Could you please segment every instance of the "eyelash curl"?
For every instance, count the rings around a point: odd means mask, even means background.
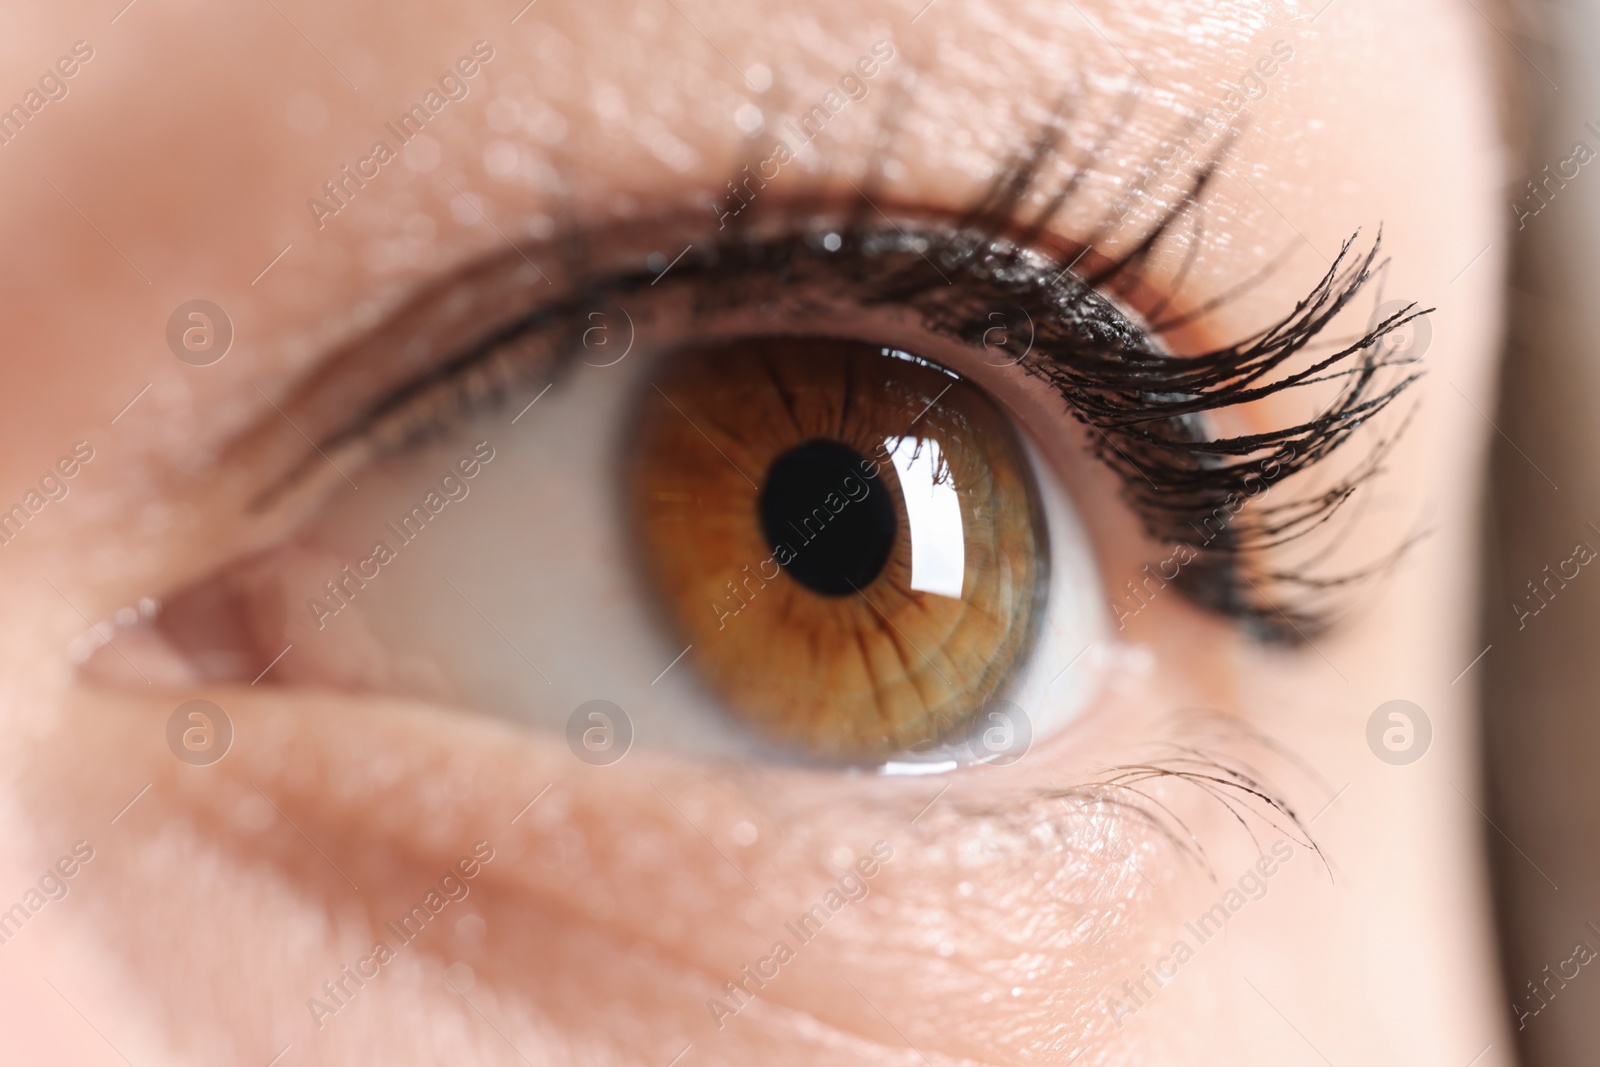
[[[898,276],[877,287],[876,299],[919,307],[925,327],[975,346],[984,343],[997,305],[1023,310],[1034,329],[1022,368],[1059,392],[1072,416],[1089,428],[1089,443],[1100,460],[1117,472],[1150,537],[1194,551],[1183,591],[1192,601],[1237,620],[1260,641],[1299,645],[1331,625],[1337,606],[1327,593],[1387,571],[1417,538],[1409,537],[1382,560],[1358,571],[1314,574],[1314,558],[1298,569],[1260,567],[1263,556],[1324,526],[1381,467],[1410,421],[1409,412],[1333,485],[1295,500],[1254,503],[1249,521],[1230,521],[1270,483],[1284,481],[1326,460],[1423,376],[1411,363],[1388,359],[1384,339],[1434,309],[1402,305],[1355,337],[1325,343],[1320,338],[1385,268],[1381,231],[1365,251],[1358,249],[1359,232],[1347,239],[1312,290],[1278,321],[1228,345],[1199,353],[1171,354],[1155,338],[1193,324],[1266,277],[1271,268],[1186,314],[1159,320],[1176,297],[1200,246],[1197,220],[1178,277],[1148,315],[1150,330],[1099,328],[1092,310],[1101,292],[1136,290],[1141,269],[1183,220],[1197,216],[1221,154],[1192,171],[1180,196],[1121,256],[1079,276],[1062,257],[1042,257],[1028,247],[1067,205],[1083,174],[1074,171],[1036,213],[1025,219],[1025,203],[1060,141],[1059,126],[1050,126],[1001,174],[952,232],[929,248],[917,248],[926,269],[908,257]],[[1336,395],[1311,419],[1255,433],[1223,437],[1209,432],[1218,415],[1282,392],[1337,381]],[[1128,216],[1133,202],[1126,200],[1106,215],[1090,250]],[[949,296],[931,273],[964,272],[968,285]],[[982,240],[983,232],[1019,236]],[[1262,586],[1282,592],[1269,599]]]

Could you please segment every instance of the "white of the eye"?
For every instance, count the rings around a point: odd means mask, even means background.
[[[1034,441],[1025,435],[1022,442],[1034,469],[1045,474],[1036,481],[1049,538],[1050,561],[1045,611],[1037,641],[1027,662],[1004,696],[1027,713],[1035,746],[1075,718],[1090,703],[1104,676],[1108,632],[1099,589],[1097,557],[1078,511]]]
[[[290,656],[316,651],[335,666],[372,660],[402,692],[423,671],[447,680],[448,698],[562,734],[584,703],[598,697],[620,705],[631,723],[634,750],[664,749],[734,759],[783,759],[787,753],[740,729],[692,667],[698,654],[659,623],[637,569],[632,530],[614,492],[620,457],[635,399],[660,372],[655,360],[631,358],[609,368],[582,365],[512,425],[507,412],[490,413],[438,448],[373,465],[362,482],[364,492],[339,499],[308,532],[307,539],[345,561],[371,554],[374,538],[394,539],[386,524],[417,501],[481,438],[493,443],[496,456],[471,483],[471,495],[451,504],[322,630],[310,626]],[[1030,436],[1021,439],[1037,479],[1048,538],[1049,569],[1036,642],[1000,696],[1024,710],[1035,746],[1079,715],[1097,690],[1106,627],[1095,553],[1071,500]],[[975,761],[965,734],[942,750],[895,756],[879,774],[940,774]],[[932,505],[952,487],[931,484],[942,458],[924,439],[915,463],[895,463],[909,500]],[[746,575],[761,573],[761,557],[728,561],[728,579],[738,579],[739,597],[757,605],[774,594]],[[294,575],[285,591],[289,607],[300,614],[335,567]],[[960,576],[965,564],[959,508],[948,502],[945,540],[959,550],[944,573]],[[912,455],[918,441],[886,440],[886,455]],[[742,608],[726,619],[729,627],[755,625]],[[999,600],[1010,605],[1026,592],[1006,585]],[[917,527],[938,528],[927,520],[911,519],[915,571]],[[723,608],[738,609],[735,593],[721,590]],[[1002,582],[1015,580],[1002,556]],[[954,580],[935,593],[955,595]],[[507,410],[523,410],[532,392]],[[918,573],[914,586],[933,585]]]
[[[905,437],[886,439],[885,446],[899,475],[907,511],[912,545],[912,566],[911,589],[959,599],[962,594],[964,574],[964,532],[957,491],[950,478],[935,480],[940,468],[941,452],[937,440]]]

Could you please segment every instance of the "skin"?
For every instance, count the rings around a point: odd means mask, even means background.
[[[1320,16],[1234,4],[936,4],[918,17],[916,6],[681,3],[510,8],[468,2],[397,14],[381,6],[139,4],[118,16],[38,11],[0,15],[0,87],[24,87],[79,38],[96,53],[0,156],[0,286],[9,343],[0,398],[0,488],[15,499],[79,439],[96,457],[0,556],[4,748],[0,900],[16,898],[79,839],[95,856],[0,954],[0,1019],[17,1061],[267,1064],[368,1062],[703,1063],[1468,1063],[1510,1063],[1490,944],[1468,689],[1451,682],[1472,658],[1473,530],[1501,286],[1499,155],[1485,27],[1469,7],[1424,0],[1380,7],[1338,0]],[[1385,227],[1385,294],[1434,307],[1424,404],[1337,556],[1368,563],[1424,518],[1433,536],[1381,582],[1362,586],[1338,627],[1301,650],[1266,650],[1174,596],[1151,607],[1096,666],[1090,706],[1019,764],[935,778],[883,778],[640,749],[613,770],[576,764],[559,734],[408,699],[295,685],[147,685],[99,653],[97,681],[76,677],[65,650],[90,620],[207,577],[248,548],[288,534],[240,519],[237,485],[265,477],[269,451],[228,449],[267,424],[294,446],[263,397],[285,397],[339,344],[362,335],[420,286],[563,217],[594,225],[644,212],[701,211],[769,135],[746,141],[731,116],[741,98],[777,117],[805,110],[877,39],[897,45],[878,87],[825,133],[827,170],[794,175],[794,189],[849,200],[888,100],[901,100],[886,203],[958,211],[1067,89],[1079,90],[1073,146],[1137,89],[1115,158],[1053,226],[1060,240],[1083,240],[1116,201],[1115,186],[1176,127],[1177,107],[1206,109],[1279,38],[1295,52],[1237,124],[1242,135],[1206,202],[1206,238],[1184,292],[1197,304],[1288,252],[1284,265],[1196,329],[1216,344],[1275,320],[1309,289],[1350,232]],[[1304,845],[1144,1008],[1117,1020],[1106,1006],[1279,840],[1304,841],[1286,817],[1256,802],[1242,825],[1196,786],[1162,780],[1151,789],[1206,850],[1201,863],[1149,819],[1082,800],[1112,767],[1161,759],[1178,743],[1251,768],[1302,817],[1327,866]],[[319,231],[304,202],[478,39],[496,56],[431,128],[441,162],[429,172],[397,160]],[[481,840],[494,850],[459,903],[318,1029],[305,1002]],[[1165,552],[1146,543],[1081,437],[1046,440],[1089,526],[1108,591]],[[879,840],[894,855],[750,1005],[718,1027],[706,1005]],[[173,307],[199,294],[226,307],[238,334],[228,358],[206,369],[175,361],[162,332]],[[226,759],[205,769],[177,762],[164,741],[171,709],[197,695],[226,707],[237,737]],[[1426,708],[1434,736],[1425,758],[1406,767],[1379,762],[1365,741],[1372,709],[1398,697]],[[536,132],[493,128],[496,97],[547,117]],[[1305,397],[1282,397],[1238,416],[1267,425],[1305,416]],[[516,146],[529,166],[508,179],[483,162],[491,141]],[[777,74],[770,96],[755,94],[730,65],[761,63]],[[169,654],[129,634],[124,652],[147,667]],[[1166,252],[1146,280],[1158,292],[1180,265]],[[444,179],[481,198],[482,220]]]

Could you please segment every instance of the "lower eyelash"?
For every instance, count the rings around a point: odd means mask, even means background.
[[[1259,831],[1268,830],[1313,855],[1332,881],[1335,873],[1327,855],[1312,834],[1311,826],[1257,763],[1270,760],[1277,775],[1292,768],[1325,796],[1334,796],[1334,788],[1293,752],[1239,719],[1215,709],[1185,709],[1188,740],[1161,745],[1159,752],[1139,762],[1114,765],[1069,784],[1030,789],[1021,805],[1012,793],[995,797],[992,803],[967,797],[950,797],[917,822],[917,828],[932,845],[950,839],[952,827],[970,836],[973,822],[989,820],[1014,829],[1018,840],[1038,840],[1029,833],[1040,822],[1050,825],[1059,841],[1092,843],[1095,854],[1114,864],[1137,859],[1140,830],[1170,846],[1177,856],[1198,866],[1214,882],[1219,876],[1197,831],[1174,810],[1181,793],[1161,796],[1165,786],[1188,786],[1216,805],[1248,836],[1258,853],[1266,851]],[[921,800],[906,800],[907,809],[916,812]]]

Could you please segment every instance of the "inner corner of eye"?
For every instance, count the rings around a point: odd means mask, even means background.
[[[762,336],[687,345],[668,356],[632,423],[623,483],[640,561],[663,614],[689,648],[695,673],[729,713],[762,739],[818,758],[865,762],[908,758],[932,763],[1014,761],[1049,723],[1065,717],[1043,681],[1092,637],[1094,573],[1064,501],[1009,415],[977,384],[930,359],[882,345],[830,337]]]

